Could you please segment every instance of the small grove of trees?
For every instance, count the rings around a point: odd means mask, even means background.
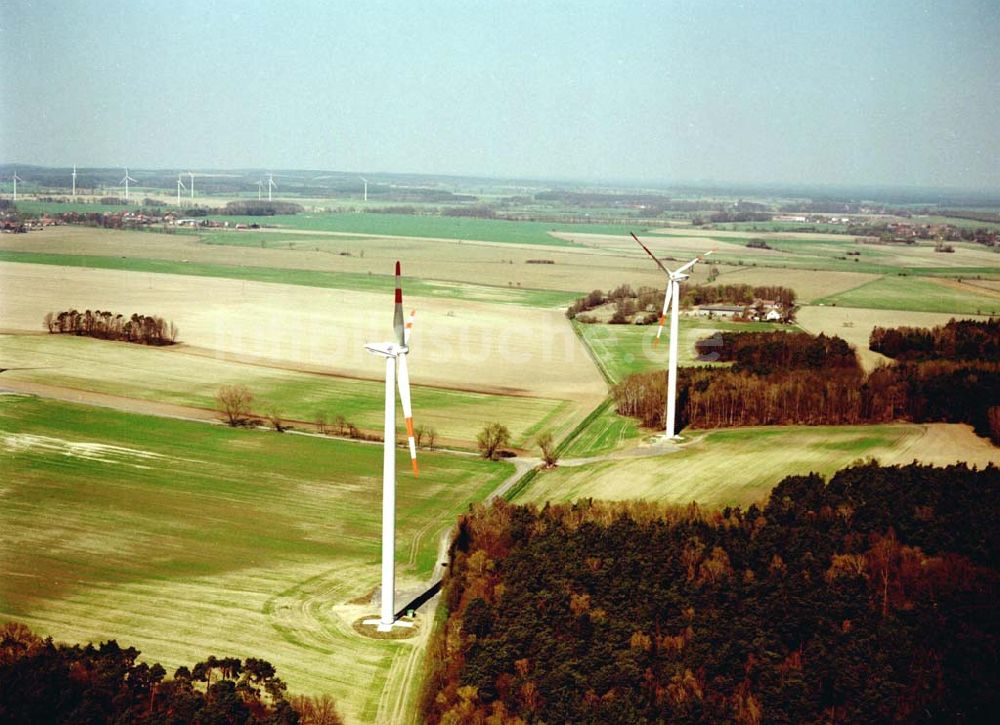
[[[590,317],[582,314],[610,302],[616,303],[615,314],[611,321],[614,324],[624,324],[630,316],[639,313],[645,315],[640,320],[640,324],[651,324],[658,319],[665,290],[641,286],[637,291],[625,283],[610,291],[595,290],[578,299],[567,308],[566,315],[569,319],[577,319],[583,322],[591,321]],[[768,300],[781,304],[782,322],[794,321],[796,295],[793,289],[773,285],[753,286],[746,284],[725,284],[721,285],[688,285],[681,288],[681,307],[688,307],[711,304],[730,304],[751,305],[756,300]]]
[[[286,686],[268,661],[251,657],[245,659],[211,656],[189,668],[181,665],[170,679],[162,665],[136,662],[140,652],[132,647],[122,648],[115,640],[86,646],[60,644],[38,637],[22,624],[9,623],[0,628],[0,722],[128,722],[133,723],[210,722],[292,724],[302,722],[340,723],[333,703],[326,699],[296,698],[291,702],[285,698]],[[314,717],[321,712],[323,720]]]
[[[228,425],[235,427],[248,424],[251,418],[251,407],[253,400],[253,395],[247,386],[240,384],[238,385],[223,385],[217,392],[215,398],[218,407]]]
[[[805,332],[770,331],[742,333],[736,332],[723,332],[695,342],[695,348],[700,358],[713,361],[733,363],[732,369],[739,372],[746,371],[765,376],[777,370],[798,369],[859,369],[859,363],[855,351],[848,342],[836,336],[828,337],[824,334],[815,336]]]
[[[129,317],[109,311],[95,310],[86,310],[82,312],[73,309],[56,313],[50,312],[44,316],[43,324],[50,334],[73,334],[79,336],[87,336],[99,339],[117,340],[141,344],[161,346],[175,344],[178,333],[178,329],[175,324],[157,316],[150,316],[134,313]]]
[[[965,360],[978,359],[1000,361],[1000,318],[992,318],[986,321],[970,320],[957,320],[953,318],[947,324],[931,328],[905,327],[885,328],[876,326],[870,334],[869,348],[888,357],[903,361],[936,359]]]
[[[489,460],[496,460],[499,456],[501,450],[510,444],[511,436],[507,427],[497,422],[493,422],[485,425],[481,432],[477,436],[477,445],[480,452],[483,457]]]
[[[296,203],[278,201],[238,200],[229,202],[220,212],[226,215],[251,216],[271,216],[279,214],[295,214],[303,212],[303,207]]]

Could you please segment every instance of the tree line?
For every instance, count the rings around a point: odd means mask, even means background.
[[[719,347],[726,356],[736,349],[743,363],[732,367],[679,368],[677,397],[679,425],[701,428],[765,425],[847,425],[896,421],[969,423],[977,433],[1000,445],[1000,361],[974,360],[935,360],[879,366],[867,375],[844,354],[844,342],[835,336],[818,345],[819,338],[782,345],[771,339],[774,333],[736,333],[737,342]],[[662,427],[666,398],[666,372],[633,373],[610,389],[619,414],[638,418],[648,428]],[[813,351],[804,356],[788,350]]]
[[[992,318],[986,321],[970,320],[957,320],[953,318],[948,323],[931,328],[903,327],[888,328],[874,327],[869,337],[869,349],[895,359],[904,361],[938,359],[967,360],[1000,360],[1000,318]]]
[[[42,639],[21,623],[9,623],[0,628],[0,721],[13,723],[76,722],[182,723],[198,722],[338,725],[342,722],[330,697],[286,697],[287,685],[277,676],[274,666],[260,658],[210,657],[190,667],[180,666],[169,679],[162,665],[137,662],[140,652],[133,647],[122,648],[114,639],[97,645],[55,644],[51,638]]]
[[[778,484],[764,505],[713,511],[643,502],[550,504],[515,506],[498,499],[490,506],[477,505],[459,520],[443,595],[447,617],[431,639],[420,714],[425,722],[736,722],[986,722],[1000,703],[997,663],[1000,623],[995,615],[1000,547],[1000,470],[866,464],[841,470],[827,483],[819,475],[789,476]]]
[[[72,309],[67,311],[49,312],[43,317],[43,324],[50,334],[70,334],[101,339],[125,341],[140,344],[161,346],[174,344],[179,330],[175,324],[157,316],[134,313],[129,317],[114,312],[88,309],[83,312]]]

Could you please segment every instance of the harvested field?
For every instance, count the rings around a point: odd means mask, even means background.
[[[779,285],[794,289],[799,304],[810,304],[813,300],[845,292],[878,278],[873,274],[850,272],[782,269],[759,267],[726,267],[722,271],[715,284],[749,284],[754,286]]]
[[[0,240],[0,251],[138,258],[200,264],[360,274],[385,275],[397,258],[403,260],[407,277],[493,287],[556,290],[580,293],[628,282],[634,286],[662,284],[661,273],[635,254],[615,254],[588,248],[533,246],[459,240],[340,235],[302,230],[206,231],[198,235],[107,230],[76,226],[61,226],[21,235],[4,235]],[[528,259],[551,259],[555,265],[528,264]]]
[[[922,312],[879,309],[867,309],[843,307],[808,306],[803,308],[797,313],[798,324],[803,329],[814,334],[837,335],[854,345],[865,368],[871,370],[876,364],[892,362],[889,359],[868,349],[868,343],[871,331],[876,326],[891,327],[900,326],[931,327],[944,324],[954,317],[976,319],[974,315],[957,315],[948,313]]]
[[[0,384],[30,383],[54,386],[58,389],[16,388],[51,395],[94,393],[178,407],[173,413],[156,406],[146,407],[147,412],[218,420],[214,396],[222,384],[245,384],[255,396],[253,413],[262,418],[274,407],[288,424],[311,430],[318,412],[324,415],[331,427],[338,416],[366,431],[382,435],[384,386],[381,382],[350,379],[218,359],[201,354],[190,354],[184,345],[156,348],[73,336],[47,335],[0,336],[0,365],[39,369],[7,370]],[[576,425],[571,402],[527,396],[504,396],[417,386],[412,389],[417,425],[434,427],[439,445],[475,448],[475,435],[486,421],[499,420],[509,427],[515,446],[531,446],[531,438],[542,428],[551,428],[557,436]],[[400,435],[406,435],[401,414],[398,419]],[[115,407],[122,407],[121,400],[113,400]]]
[[[148,661],[160,661],[169,671],[212,655],[258,656],[273,662],[292,693],[332,694],[349,721],[387,720],[400,684],[387,678],[391,669],[411,655],[415,641],[372,640],[356,635],[350,624],[370,607],[348,603],[372,591],[379,580],[379,512],[381,447],[308,437],[214,427],[9,395],[0,397],[0,443],[6,474],[0,482],[0,531],[0,621],[22,620],[38,632],[69,642],[114,638],[137,647]],[[423,456],[421,479],[400,475],[397,551],[400,590],[426,582],[435,563],[440,535],[471,500],[481,500],[511,472],[511,465],[430,453]]]
[[[73,307],[157,314],[177,323],[181,341],[222,357],[238,356],[273,365],[378,380],[383,376],[379,363],[364,351],[363,344],[391,336],[391,287],[377,294],[233,280],[27,264],[0,263],[0,279],[4,291],[0,330],[39,331],[45,312]],[[604,397],[605,386],[581,342],[575,336],[561,311],[474,302],[407,297],[406,303],[418,310],[410,365],[413,383],[489,393],[523,395],[574,401],[589,411]]]
[[[540,474],[515,498],[519,502],[569,501],[587,497],[616,500],[637,498],[683,504],[695,501],[706,506],[748,505],[762,500],[784,476],[812,471],[827,475],[861,458],[874,457],[884,464],[908,463],[914,460],[940,465],[962,461],[979,466],[1000,463],[1000,450],[974,434],[970,426],[939,424],[898,424],[874,426],[817,427],[775,427],[683,432],[690,440],[677,452],[664,455],[607,460],[574,467],[564,466]]]

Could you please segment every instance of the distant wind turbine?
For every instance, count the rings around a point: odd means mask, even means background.
[[[677,374],[679,307],[680,302],[679,291],[681,282],[690,276],[685,272],[706,256],[713,254],[713,250],[686,263],[673,272],[666,268],[633,232],[632,237],[645,251],[668,277],[663,307],[654,344],[658,341],[663,329],[668,308],[671,313],[668,370],[668,383],[667,390],[665,438],[670,439],[678,438],[675,431],[676,407],[676,384]]]
[[[395,468],[396,440],[395,420],[396,408],[395,397],[397,381],[407,432],[409,449],[414,476],[419,475],[412,417],[410,389],[407,365],[407,357],[413,321],[413,312],[405,325],[403,316],[400,263],[396,261],[396,281],[394,317],[394,339],[389,342],[369,343],[364,346],[369,353],[384,358],[386,363],[384,435],[381,568],[382,572],[380,619],[364,620],[364,624],[375,625],[380,632],[392,631],[393,626],[411,627],[412,623],[395,620],[394,604],[395,504],[396,482]]]
[[[179,172],[177,180],[177,206],[179,207],[181,204],[180,198],[181,194],[181,190],[186,188],[182,180],[182,175]]]
[[[258,188],[258,200],[260,201],[262,198],[262,189],[264,184],[263,180],[258,180],[257,184]]]
[[[366,203],[368,200],[368,180],[363,177],[358,177],[363,181],[364,185],[363,198]]]
[[[194,180],[195,176],[193,172],[188,172],[190,179],[190,198],[194,200]]]
[[[77,172],[77,168],[75,163],[73,167],[72,178],[72,196],[75,198],[77,194],[76,190]]]
[[[125,167],[125,174],[123,178],[120,183],[124,184],[125,193],[125,197],[126,203],[129,199],[129,182],[136,182],[136,180],[129,176],[128,169],[129,168]]]
[[[16,170],[15,170],[12,177],[13,185],[13,202],[16,203],[17,201],[17,181],[23,181],[17,174]]]
[[[272,201],[272,189],[278,188],[278,185],[274,182],[273,178],[273,174],[269,173],[268,176],[268,184],[267,182],[268,190],[268,198],[269,202]]]

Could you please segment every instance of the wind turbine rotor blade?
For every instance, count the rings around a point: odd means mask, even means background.
[[[677,270],[674,274],[680,274],[690,268],[697,263],[701,261],[706,257],[712,254],[715,250],[713,249],[706,253],[697,257],[684,265]]]
[[[671,304],[674,281],[670,279],[666,288],[664,302],[661,315],[659,319],[657,334],[653,341],[654,347],[657,346],[665,324],[667,313]]]
[[[410,315],[406,323],[404,333],[404,343],[408,350],[411,344],[410,341],[412,333],[412,329],[414,324],[416,310],[414,309],[410,311]]]
[[[657,265],[662,270],[667,274],[671,274],[670,272],[651,251],[645,244],[641,242],[637,236],[634,233],[630,232],[632,237],[645,251],[654,261]]]
[[[406,426],[411,463],[415,478],[419,476],[419,469],[416,456],[416,447],[412,416],[412,411],[407,362],[407,357],[405,353],[397,356],[397,382]]]
[[[400,346],[406,347],[406,335],[404,323],[404,316],[402,302],[401,277],[401,265],[397,260],[395,270],[396,281],[395,294],[394,319],[394,330],[396,339]]]

